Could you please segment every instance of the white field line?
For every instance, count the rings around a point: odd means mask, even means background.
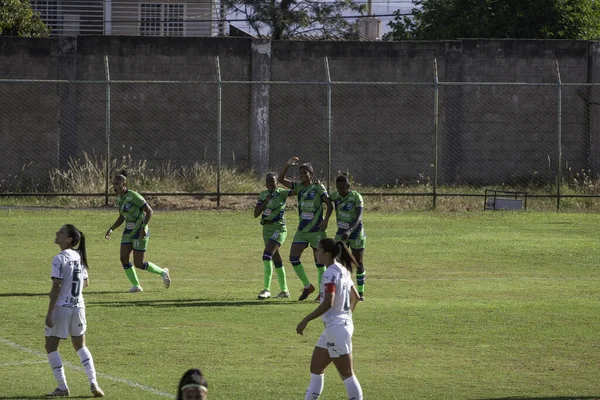
[[[116,377],[106,374],[97,372],[98,377],[104,380],[108,380],[119,383],[148,392],[162,397],[175,398],[172,394],[160,391],[150,387],[125,379]],[[43,353],[23,346],[1,337],[0,338],[0,342],[15,349],[47,360],[47,355]],[[83,367],[67,362],[63,362],[63,366],[85,373]],[[4,366],[1,363],[0,366]]]
[[[25,365],[30,365],[46,363],[49,361],[45,360],[40,360],[38,361],[28,361],[18,362],[4,363],[0,364],[0,368],[3,367],[9,367]]]

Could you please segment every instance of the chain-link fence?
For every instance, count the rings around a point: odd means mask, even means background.
[[[215,58],[213,80],[183,81],[111,80],[109,62],[105,59],[105,79],[97,81],[13,79],[0,80],[0,125],[2,144],[0,151],[0,196],[85,196],[97,198],[96,204],[106,204],[112,192],[110,183],[117,170],[126,169],[133,173],[135,184],[143,193],[167,196],[210,196],[219,204],[222,196],[254,195],[262,189],[264,172],[278,169],[293,155],[313,163],[318,177],[332,189],[338,173],[348,173],[354,185],[367,196],[422,199],[421,207],[434,207],[451,198],[475,199],[471,203],[482,205],[485,188],[528,192],[529,197],[552,207],[579,201],[592,208],[598,195],[598,162],[593,153],[600,144],[600,117],[598,111],[598,84],[562,84],[558,67],[556,83],[397,82],[338,82],[334,81],[292,82],[273,81],[265,82],[223,81]],[[211,73],[203,71],[199,77],[204,78]]]

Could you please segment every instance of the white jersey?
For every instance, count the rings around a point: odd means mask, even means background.
[[[51,277],[61,279],[62,283],[60,293],[55,307],[85,307],[82,291],[83,285],[83,281],[88,279],[87,269],[81,262],[81,258],[78,251],[71,249],[66,249],[54,257],[52,263],[52,270]]]
[[[334,302],[331,308],[324,313],[322,317],[326,327],[343,324],[352,319],[352,312],[350,308],[350,303],[351,289],[354,285],[349,271],[342,265],[337,262],[328,266],[322,277],[321,285],[320,289],[321,293],[325,293],[325,284],[331,283],[335,284],[335,295]],[[324,296],[321,296],[321,303],[324,300]]]

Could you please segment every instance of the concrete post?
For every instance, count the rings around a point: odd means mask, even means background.
[[[264,175],[269,169],[269,119],[270,85],[252,85],[251,90],[251,121],[250,128],[249,153],[250,166],[258,175]],[[251,81],[270,81],[271,77],[271,44],[270,40],[257,39],[253,41],[252,45],[251,76]]]

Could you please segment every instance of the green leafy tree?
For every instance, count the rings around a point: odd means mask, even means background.
[[[49,30],[43,22],[38,14],[33,12],[30,1],[28,0],[0,0],[0,36],[44,37],[49,35]]]
[[[345,18],[344,12],[363,15],[366,7],[353,0],[335,0],[326,2],[311,0],[224,0],[224,5],[229,13],[233,13],[246,19],[256,37],[270,37],[274,39],[288,39],[296,36],[307,35],[315,36],[323,39],[336,38],[352,38],[357,37],[357,26]]]
[[[427,0],[413,0],[412,17],[402,15],[398,9],[394,14],[394,19],[387,24],[392,30],[383,38],[387,40],[445,40],[463,38],[503,38],[534,39],[577,39],[592,40],[600,38],[600,2],[595,0]]]

